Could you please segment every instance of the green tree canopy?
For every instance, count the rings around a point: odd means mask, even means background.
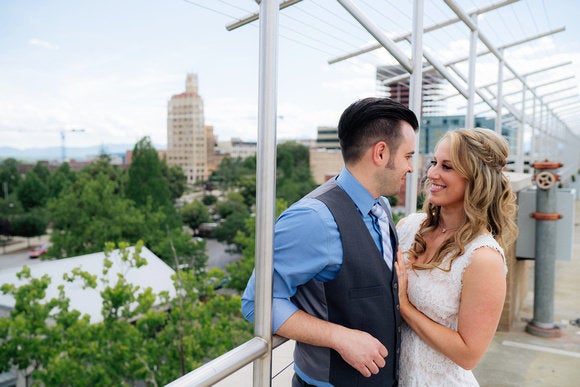
[[[138,211],[132,201],[124,198],[116,192],[120,191],[117,183],[104,173],[92,177],[92,173],[81,173],[77,182],[63,191],[59,197],[50,200],[47,207],[50,217],[53,222],[53,231],[51,235],[52,246],[49,253],[58,258],[85,254],[101,251],[106,242],[112,241],[116,243],[124,241],[134,242],[143,237],[142,232],[144,217],[142,213]]]
[[[182,217],[183,222],[187,225],[193,230],[197,230],[200,224],[207,222],[209,222],[210,218],[208,207],[198,200],[194,200],[193,202],[186,204],[180,208],[180,212]]]
[[[69,163],[65,162],[60,165],[50,176],[48,182],[49,198],[56,198],[64,189],[73,184],[76,180],[76,174],[71,168]]]
[[[27,211],[36,207],[40,207],[44,206],[48,198],[48,187],[38,176],[34,170],[31,170],[26,173],[25,179],[19,184],[17,192],[19,200],[23,207]]]
[[[290,140],[277,146],[277,190],[276,197],[285,199],[289,203],[293,203],[311,191],[316,185],[311,174],[309,162],[309,151],[307,147]]]
[[[11,234],[15,236],[19,236],[29,238],[43,235],[46,233],[47,223],[45,219],[37,213],[27,213],[15,216],[11,223]]]
[[[164,159],[161,163],[162,174],[165,178],[168,184],[169,189],[172,200],[176,200],[182,196],[186,189],[187,183],[187,178],[183,172],[182,168],[179,166],[169,166]]]
[[[0,181],[1,189],[2,196],[9,194],[8,195],[16,191],[21,180],[21,176],[18,167],[18,161],[13,158],[8,158],[3,160],[0,164]]]
[[[222,191],[227,192],[234,187],[238,186],[241,179],[246,176],[255,176],[255,157],[249,157],[245,159],[237,158],[225,157],[221,162],[216,171],[213,172],[209,180],[217,182],[221,185]]]
[[[143,137],[135,146],[133,150],[132,162],[128,170],[128,180],[125,192],[127,198],[132,200],[140,207],[145,206],[149,196],[154,207],[170,207],[172,206],[170,189],[167,180],[163,175],[162,170],[162,164],[155,149],[152,145],[149,137]]]
[[[43,162],[38,161],[35,165],[33,169],[32,169],[43,182],[47,185],[48,185],[49,178],[51,174],[51,173],[49,169],[45,163]]]
[[[19,285],[0,284],[0,293],[14,297],[15,305],[8,317],[0,317],[0,372],[9,370],[14,367],[40,385],[69,386],[118,385],[166,385],[212,358],[220,355],[252,337],[252,325],[243,319],[240,312],[241,302],[239,297],[216,294],[214,289],[225,276],[218,268],[206,274],[189,271],[177,271],[173,277],[176,297],[170,298],[167,292],[155,293],[151,290],[128,282],[123,275],[110,277],[106,274],[111,266],[109,258],[113,246],[109,244],[106,250],[105,269],[101,275],[94,275],[79,268],[73,268],[63,278],[68,281],[78,283],[82,288],[95,289],[100,282],[104,288],[101,292],[103,322],[90,323],[89,316],[81,316],[79,312],[70,308],[70,300],[61,287],[58,297],[46,299],[46,291],[51,282],[50,277],[34,278],[26,265],[17,276],[23,282]],[[148,263],[140,255],[141,244],[137,243],[134,253],[129,253],[126,244],[120,246],[121,258],[129,271]]]

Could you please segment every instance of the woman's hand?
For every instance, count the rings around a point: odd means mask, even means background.
[[[397,252],[397,259],[395,263],[395,270],[397,275],[398,281],[398,288],[399,302],[402,309],[410,304],[407,293],[408,282],[407,273],[407,266],[405,262],[404,256],[400,248],[399,248]]]

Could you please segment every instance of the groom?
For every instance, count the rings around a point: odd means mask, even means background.
[[[274,240],[273,333],[296,341],[293,386],[388,386],[397,384],[401,318],[399,312],[396,276],[393,269],[393,255],[398,243],[388,203],[384,197],[398,193],[407,173],[413,170],[411,159],[414,153],[417,118],[411,110],[387,98],[367,98],[355,102],[344,111],[337,127],[345,166],[337,176],[322,185],[285,211],[276,222]],[[242,299],[242,309],[247,319],[254,321],[254,275],[251,276]],[[375,206],[387,214],[387,222],[381,230]]]

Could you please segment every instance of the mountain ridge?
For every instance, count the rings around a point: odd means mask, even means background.
[[[22,161],[60,161],[62,158],[62,147],[57,146],[49,147],[20,149],[4,146],[0,148],[0,160],[9,158],[13,158]],[[66,158],[70,160],[73,159],[79,161],[83,161],[89,157],[93,157],[102,154],[110,154],[108,155],[119,154],[124,155],[126,151],[133,150],[135,144],[103,144],[98,146],[78,147],[67,147],[66,152]],[[163,149],[163,147],[154,146],[158,149]]]

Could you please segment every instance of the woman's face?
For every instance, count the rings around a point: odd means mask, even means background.
[[[444,207],[452,207],[459,206],[463,207],[463,203],[466,186],[466,179],[456,171],[451,160],[449,140],[445,139],[440,142],[435,151],[434,158],[429,168],[427,175],[430,182],[428,186],[428,191],[427,193],[429,202],[434,205]]]

